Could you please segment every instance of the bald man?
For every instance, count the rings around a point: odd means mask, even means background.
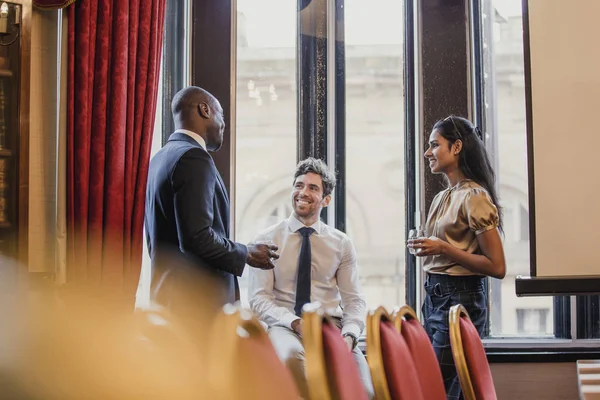
[[[190,301],[201,301],[202,293],[191,293],[187,284],[189,268],[204,272],[223,284],[223,302],[234,302],[240,298],[237,277],[241,276],[246,264],[259,269],[272,269],[274,265],[272,260],[278,258],[277,246],[265,244],[240,244],[229,239],[229,201],[225,186],[209,152],[218,151],[222,145],[225,126],[222,107],[216,98],[201,88],[192,86],[183,89],[174,96],[172,103],[172,112],[176,129],[165,145],[150,161],[146,196],[145,217],[146,238],[152,263],[151,301],[170,307],[175,313],[177,308],[190,308]],[[187,287],[187,293],[180,292],[182,287]]]

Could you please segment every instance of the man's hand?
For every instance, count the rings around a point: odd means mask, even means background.
[[[265,270],[273,269],[275,266],[272,261],[279,258],[277,251],[278,247],[274,244],[258,243],[251,243],[247,245],[248,251],[248,255],[246,263],[252,267],[259,268]]]
[[[303,319],[296,319],[291,323],[291,327],[293,331],[297,333],[298,335],[302,336]]]
[[[348,336],[344,336],[343,338],[349,349],[351,352],[353,349],[353,343],[354,341],[352,337]]]

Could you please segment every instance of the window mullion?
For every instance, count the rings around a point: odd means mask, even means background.
[[[162,121],[162,144],[164,145],[174,130],[174,124],[170,114],[172,97],[176,93],[189,83],[184,75],[188,69],[184,63],[190,58],[186,55],[188,49],[186,47],[187,40],[180,40],[184,37],[186,24],[185,22],[186,14],[185,10],[189,8],[188,0],[174,0],[172,1],[167,1],[166,8],[165,33],[164,38],[162,65],[163,92],[162,101],[163,116]]]
[[[328,30],[328,13],[327,0],[298,0],[298,16],[297,23],[298,39],[297,51],[298,105],[297,122],[298,161],[311,157],[319,158],[328,163],[328,133],[327,91],[328,85]],[[327,208],[321,211],[321,219],[327,223],[328,219]]]

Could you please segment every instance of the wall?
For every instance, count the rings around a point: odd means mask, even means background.
[[[499,363],[490,365],[497,394],[499,400],[529,400],[533,399],[554,400],[563,400],[578,399],[578,391],[576,369],[575,363]]]
[[[597,256],[594,251],[585,251],[597,247],[597,227],[600,223],[600,208],[593,206],[600,193],[600,181],[597,176],[597,162],[595,151],[600,145],[600,138],[596,129],[600,92],[600,51],[596,44],[600,29],[597,23],[597,16],[600,11],[600,3],[593,1],[566,2],[562,0],[529,0],[529,30],[530,34],[533,155],[535,181],[537,276],[599,275]]]

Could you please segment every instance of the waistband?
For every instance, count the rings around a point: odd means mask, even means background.
[[[475,291],[483,289],[484,281],[486,277],[478,275],[462,276],[454,276],[442,274],[427,274],[425,286],[426,291],[431,294],[441,295],[453,293],[457,291]]]

